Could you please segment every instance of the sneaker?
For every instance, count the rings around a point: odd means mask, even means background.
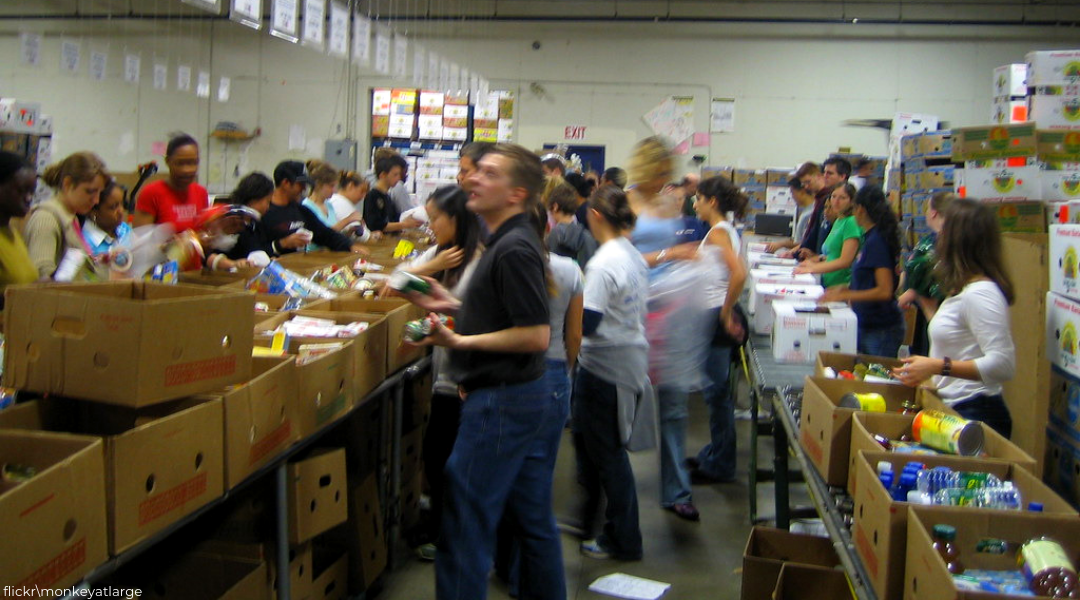
[[[689,521],[696,522],[700,521],[700,513],[692,503],[679,503],[664,507],[664,509],[672,512],[680,518]]]
[[[613,554],[601,545],[597,539],[591,539],[593,540],[582,541],[579,547],[581,554],[591,558],[604,560],[613,558]]]
[[[433,562],[436,557],[436,547],[432,542],[418,546],[415,550],[419,559],[429,562]]]

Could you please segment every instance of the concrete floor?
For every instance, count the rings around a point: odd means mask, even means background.
[[[694,500],[703,517],[699,523],[685,522],[659,506],[659,459],[656,451],[634,454],[632,458],[640,505],[640,524],[645,542],[645,558],[639,562],[602,561],[583,557],[578,551],[577,538],[563,534],[563,556],[570,600],[610,598],[588,590],[588,585],[603,575],[619,572],[670,583],[673,587],[662,597],[666,600],[738,599],[741,582],[742,553],[749,533],[747,471],[749,460],[750,421],[738,421],[738,481],[730,484],[694,487]],[[382,590],[373,597],[381,600],[417,600],[434,598],[434,571],[432,563],[421,562],[405,547],[397,549],[397,568],[386,576]],[[567,433],[560,451],[555,479],[556,516],[569,515],[576,497],[572,443]],[[707,413],[699,395],[691,396],[691,415],[688,436],[688,449],[695,452],[708,440]],[[773,515],[772,484],[758,486],[759,515]],[[493,577],[488,597],[494,600],[509,599],[505,587]],[[759,440],[762,466],[771,466],[771,440]],[[793,488],[793,503],[805,496]],[[741,389],[740,400],[745,399],[745,389]]]

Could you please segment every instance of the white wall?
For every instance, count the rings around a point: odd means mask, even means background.
[[[736,132],[711,135],[709,148],[691,148],[691,154],[707,154],[709,163],[757,167],[792,165],[847,146],[858,152],[885,154],[884,132],[841,125],[846,118],[888,118],[897,111],[935,113],[956,127],[986,123],[990,113],[991,69],[999,64],[1021,61],[1028,50],[1077,46],[1065,38],[1069,30],[1022,28],[807,25],[482,23],[429,28],[414,26],[426,45],[489,77],[494,87],[518,92],[517,141],[531,148],[562,140],[566,125],[587,125],[585,144],[607,145],[609,165],[624,165],[632,143],[650,133],[640,117],[668,95],[694,95],[697,130],[708,131],[709,99],[714,96],[736,98]],[[354,134],[365,141],[369,128],[367,88],[394,83],[360,68],[351,80],[345,63],[228,22],[130,21],[0,21],[0,95],[39,101],[55,121],[57,156],[81,149],[97,150],[115,171],[128,171],[151,157],[151,144],[165,140],[168,132],[182,129],[204,140],[204,179],[213,190],[227,190],[249,169],[270,171],[279,159],[322,155],[322,140]],[[176,66],[181,62],[212,71],[213,97],[207,101],[175,90]],[[35,30],[46,34],[42,64],[35,69],[20,64],[18,31]],[[223,143],[206,137],[216,122],[233,120],[249,131],[261,128],[261,136],[249,143]],[[84,68],[78,77],[59,74],[60,37],[81,39]],[[105,82],[91,81],[86,73],[90,47],[109,47],[109,75]],[[137,87],[122,82],[121,69],[125,47],[142,51],[142,81]],[[169,90],[154,91],[150,77],[155,57],[169,61]],[[303,126],[308,141],[305,151],[288,150],[289,128]],[[218,78],[232,77],[232,98],[225,104],[215,100]],[[357,86],[358,119],[347,122],[348,86]],[[542,96],[530,91],[534,81],[544,87]],[[542,41],[540,50],[531,49],[533,39]]]

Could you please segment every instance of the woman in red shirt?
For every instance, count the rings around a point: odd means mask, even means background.
[[[181,134],[171,139],[168,144],[165,159],[169,172],[169,177],[146,185],[138,195],[133,221],[135,227],[151,224],[172,223],[177,233],[193,228],[198,214],[208,209],[209,201],[207,190],[196,182],[200,158],[198,144],[194,138],[186,134]]]

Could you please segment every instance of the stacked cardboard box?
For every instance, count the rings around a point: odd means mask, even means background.
[[[952,135],[950,131],[929,131],[905,136],[902,140],[902,192],[900,198],[900,215],[905,245],[912,246],[923,236],[931,232],[925,220],[925,210],[931,196],[939,191],[952,191],[956,170],[952,160]]]
[[[1080,50],[1035,51],[1027,54],[1027,102],[1029,119],[1037,123],[1040,129],[1049,130],[1080,130]]]
[[[1075,503],[1080,502],[1080,433],[1080,370],[1078,335],[1080,320],[1080,224],[1063,224],[1050,226],[1049,291],[1046,296],[1046,324],[1045,349],[1052,368],[1046,447],[1045,477],[1048,482]]]
[[[1030,123],[963,128],[954,131],[953,159],[965,167],[956,170],[954,187],[958,196],[975,198],[995,205],[1003,232],[1042,233],[1045,229],[1045,210],[1042,198],[1040,164],[1037,153],[1037,138],[1035,124]]]
[[[1028,65],[1023,63],[998,66],[993,72],[992,93],[992,106],[990,122],[994,124],[1005,124],[1022,123],[1028,121],[1027,74]]]

